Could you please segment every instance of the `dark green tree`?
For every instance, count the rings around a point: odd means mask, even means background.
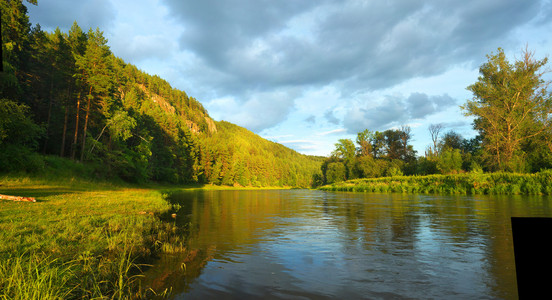
[[[0,8],[2,47],[2,62],[3,72],[0,72],[0,98],[20,99],[21,94],[21,84],[24,74],[26,55],[31,27],[27,13],[27,9],[21,0],[0,0]],[[31,3],[36,4],[36,1],[28,1]]]

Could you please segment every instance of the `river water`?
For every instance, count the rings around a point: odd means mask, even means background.
[[[174,222],[189,229],[185,253],[163,255],[147,273],[142,285],[158,291],[171,287],[171,299],[442,299],[517,299],[517,289],[510,218],[514,216],[551,217],[550,197],[494,196],[457,196],[326,192],[313,190],[200,191],[183,192],[172,196],[172,200],[182,205]]]

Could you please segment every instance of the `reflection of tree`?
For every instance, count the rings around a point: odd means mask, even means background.
[[[472,282],[479,277],[477,285],[483,280],[488,288],[498,287],[502,294],[493,295],[499,297],[507,297],[516,293],[509,219],[512,211],[528,215],[535,209],[541,209],[545,203],[534,200],[512,198],[502,199],[489,197],[445,196],[397,194],[376,194],[336,193],[316,191],[230,191],[185,192],[180,203],[182,207],[177,213],[176,223],[191,228],[186,244],[188,251],[181,255],[163,257],[154,269],[159,269],[151,286],[160,287],[172,285],[175,293],[186,291],[189,284],[197,278],[210,260],[230,260],[237,251],[245,256],[258,250],[258,245],[270,241],[289,238],[290,230],[305,228],[313,231],[326,230],[324,234],[336,234],[332,238],[343,257],[350,255],[360,257],[368,263],[373,255],[386,263],[377,265],[387,272],[394,268],[402,268],[405,263],[409,269],[405,272],[418,276],[426,276],[424,267],[438,268],[438,264],[452,260],[473,274],[465,279]],[[344,261],[342,267],[348,272],[364,272],[366,267]]]
[[[146,276],[142,281],[142,288],[151,288],[155,293],[159,294],[166,290],[170,290],[172,292],[181,293],[189,290],[189,285],[197,278],[201,275],[202,269],[206,266],[208,262],[212,260],[216,250],[213,246],[206,249],[188,249],[181,253],[173,255],[165,255],[155,262],[155,267],[148,271]]]

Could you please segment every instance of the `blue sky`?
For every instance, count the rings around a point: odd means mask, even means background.
[[[339,138],[355,139],[356,133],[365,129],[381,131],[406,125],[412,128],[414,147],[421,156],[431,141],[427,129],[430,124],[442,123],[445,131],[454,130],[468,138],[475,136],[470,119],[464,117],[459,107],[472,96],[465,88],[477,80],[479,67],[490,53],[501,47],[512,60],[519,56],[526,45],[535,52],[536,59],[548,56],[552,45],[552,3],[547,1],[503,0],[424,1],[298,0],[202,0],[104,0],[54,1],[40,0],[38,6],[28,5],[31,22],[49,31],[58,27],[67,32],[75,19],[83,29],[100,27],[107,39],[113,53],[150,74],[156,74],[203,103],[214,120],[226,120],[245,127],[266,138],[283,144],[304,154],[329,155]]]

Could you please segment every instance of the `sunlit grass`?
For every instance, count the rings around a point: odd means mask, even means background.
[[[433,194],[482,194],[505,195],[552,195],[552,170],[546,170],[535,174],[499,173],[470,173],[447,175],[403,176],[356,179],[324,186],[319,189],[330,191],[369,192],[384,193],[410,193]]]
[[[0,273],[0,299],[67,299],[74,298],[125,299],[140,296],[136,280],[141,264],[156,251],[175,252],[185,248],[181,229],[176,229],[174,222],[165,222],[161,216],[170,215],[174,208],[165,200],[166,195],[157,190],[114,186],[106,183],[96,183],[82,180],[64,181],[45,180],[13,176],[0,178],[0,193],[21,196],[31,196],[37,199],[37,203],[5,201],[0,200]]]

